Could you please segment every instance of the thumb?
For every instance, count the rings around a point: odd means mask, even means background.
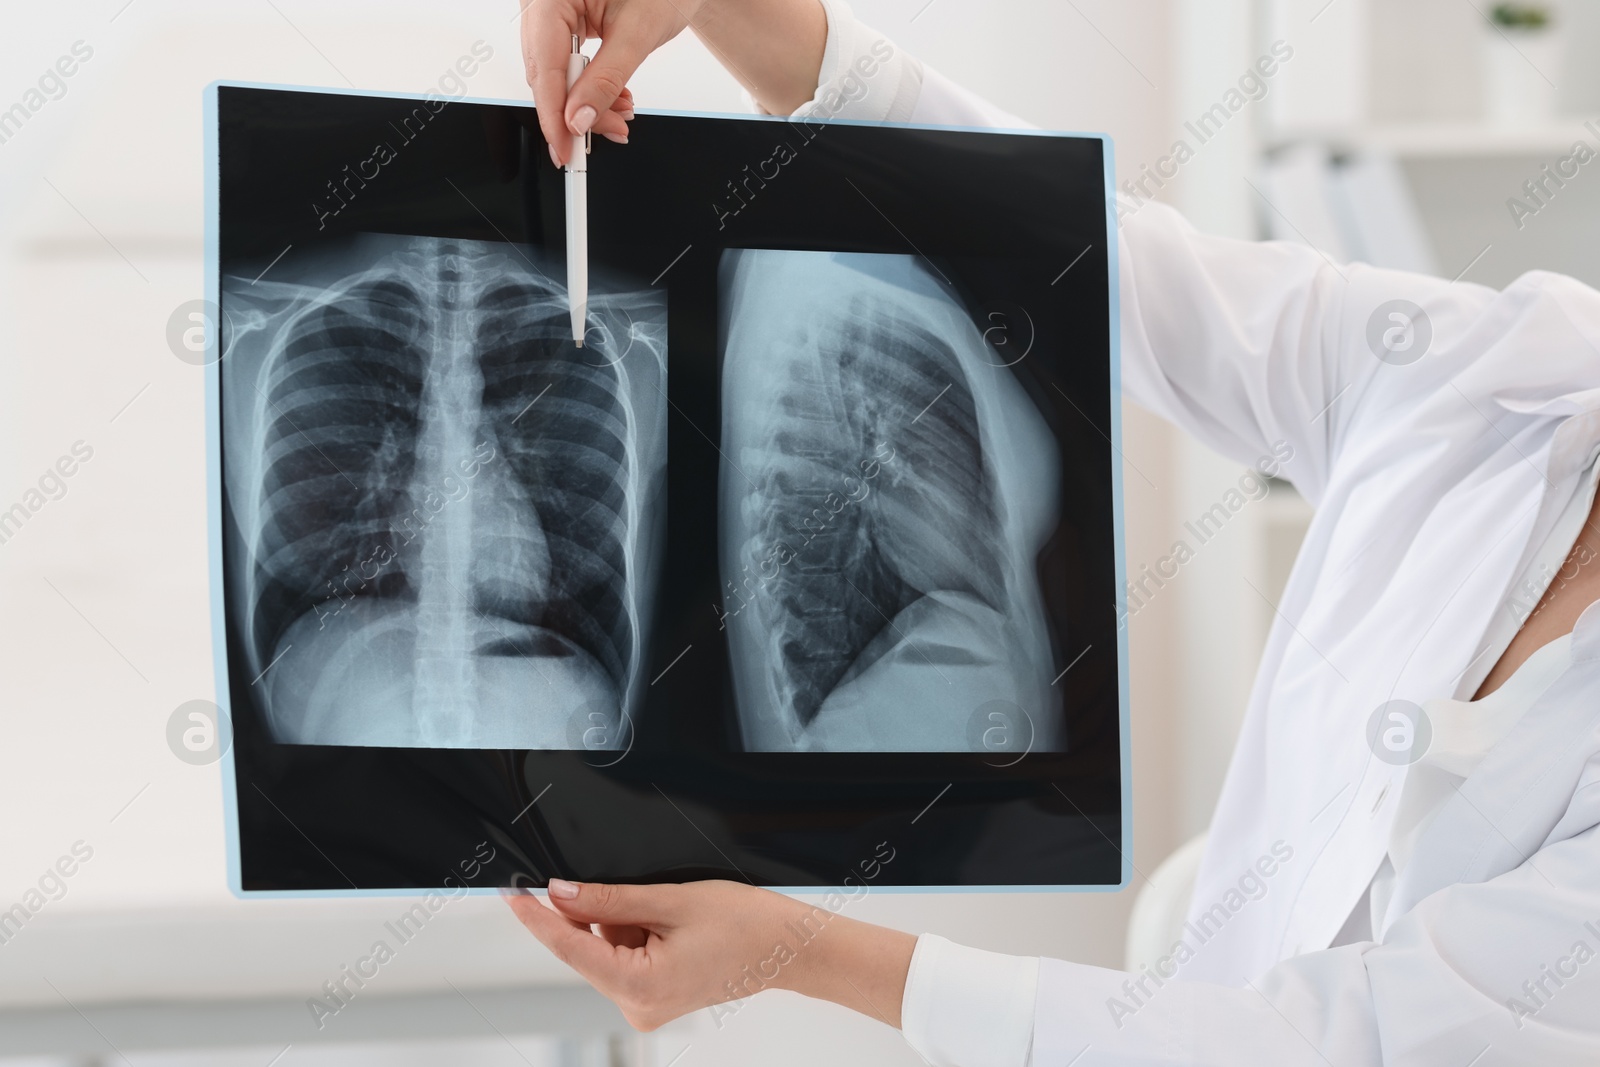
[[[581,134],[588,132],[600,116],[606,114],[651,50],[648,42],[621,32],[603,40],[601,46],[568,92],[564,114],[568,126],[574,133]]]
[[[576,883],[553,877],[547,886],[550,903],[563,915],[578,922],[617,925],[653,926],[668,922],[676,912],[677,885],[641,885],[598,883]]]

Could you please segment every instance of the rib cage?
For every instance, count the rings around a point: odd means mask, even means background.
[[[265,387],[265,406],[270,419],[263,441],[262,520],[256,566],[258,594],[252,615],[256,656],[263,667],[272,660],[281,635],[295,619],[335,599],[365,596],[406,598],[412,594],[403,566],[390,565],[375,572],[369,561],[379,545],[391,541],[390,524],[411,509],[409,483],[413,470],[428,330],[416,290],[397,277],[358,281],[333,301],[310,310],[287,337]]]
[[[1056,514],[1059,469],[1042,415],[927,265],[910,256],[754,249],[727,252],[721,264],[723,460],[719,477],[722,587],[717,610],[728,646],[740,730],[745,746],[756,751],[972,751],[988,743],[971,727],[995,701],[1024,711],[1037,728],[1020,743],[1061,744],[1058,699],[1050,689],[1052,647],[1035,562]]]
[[[224,282],[227,307],[238,321],[224,361],[225,388],[244,402],[247,441],[227,445],[225,477],[245,536],[248,596],[241,613],[269,727],[281,742],[547,748],[584,747],[567,732],[569,718],[626,715],[637,694],[640,606],[658,564],[657,482],[664,455],[665,304],[658,294],[597,292],[590,309],[601,330],[581,351],[571,344],[562,290],[505,245],[383,236],[340,258],[313,261],[308,281]],[[641,431],[651,456],[645,471],[637,469]]]
[[[795,560],[772,580],[763,617],[769,628],[769,658],[801,726],[809,725],[829,693],[854,669],[870,644],[908,604],[934,590],[966,591],[998,609],[1004,601],[992,488],[984,464],[977,412],[967,377],[948,344],[909,319],[856,296],[841,313],[786,345],[768,369],[783,385],[773,398],[773,414],[754,477],[772,490],[743,499],[747,527],[760,531],[743,553],[759,558],[763,546],[787,539],[798,547]]]
[[[629,527],[628,488],[632,462],[628,446],[628,415],[615,366],[573,354],[565,311],[526,283],[494,286],[480,298],[476,341],[484,376],[482,404],[485,421],[493,426],[510,464],[534,508],[551,559],[547,582],[534,587],[517,571],[474,586],[480,610],[565,635],[604,666],[621,692],[635,644],[625,593],[630,573],[624,549]],[[538,300],[545,313],[529,316],[528,306]],[[505,654],[516,650],[501,643],[489,651]]]

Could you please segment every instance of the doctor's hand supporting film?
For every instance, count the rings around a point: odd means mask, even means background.
[[[745,999],[764,988],[785,989],[872,1013],[891,1026],[901,1025],[900,1008],[916,938],[909,933],[869,924],[839,913],[868,890],[859,876],[851,889],[830,890],[815,904],[735,881],[711,880],[683,884],[635,885],[551,880],[548,907],[530,893],[502,890],[516,916],[550,950],[618,1005],[629,1024],[650,1031],[689,1012],[708,1007],[718,1029],[745,1007]]]

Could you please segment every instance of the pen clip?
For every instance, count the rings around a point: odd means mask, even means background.
[[[589,57],[581,53],[582,39],[578,34],[571,34],[571,56],[579,60],[579,72],[586,68],[590,61]],[[585,131],[583,138],[583,150],[585,155],[590,154],[592,146],[592,131]],[[572,78],[571,69],[569,65],[569,78]]]
[[[592,147],[592,130],[584,132],[584,151],[586,155],[591,153]],[[589,57],[583,56],[582,66],[586,69],[590,61]]]

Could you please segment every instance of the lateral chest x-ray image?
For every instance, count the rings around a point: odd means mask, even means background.
[[[741,733],[752,750],[973,751],[972,720],[991,704],[1031,723],[1035,750],[1060,748],[1059,716],[1052,695],[1050,645],[1034,562],[1057,509],[1055,447],[1042,418],[970,318],[913,256],[760,250],[729,251],[721,267],[724,462],[719,476],[723,601]]]
[[[617,724],[637,697],[643,612],[659,559],[660,471],[664,463],[665,303],[658,293],[597,293],[595,329],[588,348],[576,348],[568,330],[564,292],[517,249],[481,242],[372,236],[267,281],[227,277],[223,289],[228,329],[224,391],[228,404],[227,486],[247,547],[230,578],[265,718],[275,739],[287,743],[476,748],[564,748],[573,725]]]

